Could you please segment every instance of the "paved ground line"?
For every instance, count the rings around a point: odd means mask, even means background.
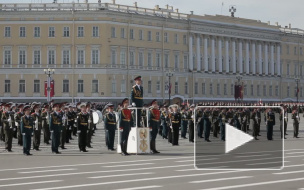
[[[139,164],[133,164],[125,165],[121,165],[107,166],[102,166],[105,167],[110,168],[119,167],[132,166],[136,166],[141,165],[142,167],[143,164],[141,163]],[[151,165],[155,163],[144,163],[145,166],[146,165]]]
[[[289,153],[285,153],[289,155],[290,154],[299,154],[304,153],[304,152],[293,152]]]
[[[296,173],[304,173],[304,170],[300,170],[296,171],[294,171],[284,172],[274,173],[272,174],[279,175],[291,174]]]
[[[76,168],[72,168],[70,169],[63,169],[53,170],[49,170],[35,171],[22,172],[18,172],[18,173],[23,174],[38,173],[50,172],[59,171],[65,171],[78,170]]]
[[[51,181],[46,181],[32,182],[22,183],[18,183],[10,184],[0,185],[0,187],[8,187],[17,186],[30,185],[37,184],[50,183],[61,182],[64,180],[53,180]]]
[[[263,165],[267,164],[280,163],[284,163],[281,161],[277,162],[270,162],[260,163],[246,164],[249,165]],[[291,162],[289,161],[283,161],[286,162]]]
[[[145,186],[143,187],[135,187],[131,188],[117,189],[118,190],[138,190],[145,189],[160,188],[164,186]]]
[[[252,178],[254,176],[242,176],[240,177],[223,178],[213,179],[208,180],[194,181],[188,182],[191,183],[205,183],[209,182],[224,181],[238,179]]]
[[[87,178],[94,179],[106,178],[113,177],[117,177],[128,176],[143,175],[156,174],[152,172],[148,173],[136,173],[126,174],[114,175],[100,176],[89,177]]]
[[[220,158],[211,158],[209,159],[198,159],[195,161],[199,161],[210,160],[217,160]],[[194,158],[193,160],[188,160],[174,161],[177,162],[194,162]]]
[[[234,157],[240,158],[253,157],[267,156],[272,155],[270,154],[264,154],[260,155],[252,155],[240,156],[236,156]]]

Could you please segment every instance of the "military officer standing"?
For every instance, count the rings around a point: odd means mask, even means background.
[[[70,140],[73,140],[72,135],[73,130],[74,126],[74,121],[73,110],[73,106],[71,105],[68,106],[67,120],[68,124],[67,122],[68,127],[67,125],[67,130],[66,143],[70,143]]]
[[[149,111],[149,119],[150,137],[150,145],[151,153],[159,153],[156,149],[156,141],[157,131],[159,127],[160,123],[160,112],[158,107],[157,100],[153,100],[151,103],[152,108]]]
[[[50,137],[51,133],[50,135],[49,120],[49,106],[48,104],[44,104],[43,107],[41,115],[42,119],[42,124],[43,132],[44,142],[45,144],[49,144]]]
[[[5,141],[4,134],[3,123],[1,118],[2,118],[4,106],[5,106],[5,103],[1,103],[0,108],[0,140]]]
[[[267,133],[267,139],[269,140],[273,140],[273,127],[275,124],[275,117],[274,112],[273,114],[271,107],[267,113],[266,112],[266,117]]]
[[[17,133],[18,145],[22,146],[23,144],[23,137],[21,131],[21,117],[24,115],[23,110],[24,104],[19,104],[17,108],[20,110],[15,114],[14,118],[16,127],[17,127]]]
[[[250,118],[251,122],[250,120],[251,127],[253,130],[253,136],[255,140],[260,140],[257,138],[259,130],[258,125],[258,120],[257,111],[259,110],[255,109],[254,109],[251,114]]]
[[[168,114],[169,116],[168,109],[168,108],[165,104],[163,110],[161,113],[161,119],[162,131],[162,135],[163,139],[167,139],[168,137],[168,133],[169,127],[168,122],[169,124],[169,119]]]
[[[113,104],[109,104],[107,105],[108,109],[108,113],[105,115],[104,122],[105,128],[108,135],[107,136],[107,142],[108,150],[115,151],[114,146],[115,135],[116,125],[116,116],[114,112],[114,106]]]
[[[62,129],[62,116],[60,112],[60,106],[62,106],[58,103],[54,103],[56,104],[53,104],[54,111],[50,115],[50,124],[49,122],[50,129],[52,136],[52,153],[57,154],[61,154],[58,150],[58,148],[60,144],[60,137]]]
[[[199,109],[197,109],[196,117],[196,121],[194,122],[196,122],[197,130],[197,135],[199,138],[203,138],[203,118],[202,120],[203,116],[203,112],[200,107]]]
[[[182,107],[181,110],[182,121],[181,122],[181,138],[186,139],[187,139],[186,136],[187,132],[188,122],[186,108],[184,107]]]
[[[77,127],[78,139],[78,144],[80,152],[89,152],[86,150],[87,142],[87,136],[88,126],[89,114],[85,111],[87,110],[86,105],[85,103],[81,103],[79,106],[79,107],[81,110],[82,111],[78,114],[77,123],[78,129]]]
[[[131,96],[132,106],[135,107],[139,108],[143,107],[143,87],[141,85],[142,83],[141,76],[136,76],[138,77],[134,78],[135,84],[132,88],[131,92]],[[136,121],[135,122],[139,128],[141,125],[141,109],[137,109],[137,112],[135,113],[137,116],[137,121]],[[136,117],[135,116],[135,121],[136,119]]]
[[[68,106],[64,106],[62,111],[60,112],[62,119],[62,128],[60,138],[60,145],[61,149],[66,149],[65,147],[65,143],[66,143],[68,136],[67,138],[68,124],[68,115],[67,117],[68,111]]]
[[[205,141],[210,142],[211,142],[209,138],[210,136],[211,125],[212,117],[210,112],[208,108],[206,108],[204,112],[203,118],[204,124],[204,135]]]
[[[195,106],[193,103],[190,107],[190,109],[187,114],[188,125],[189,133],[189,142],[194,143],[194,110]]]
[[[294,132],[293,138],[300,138],[298,137],[299,127],[299,123],[300,119],[297,107],[296,106],[292,113],[293,124]]]
[[[6,151],[11,152],[12,147],[13,131],[13,126],[14,128],[12,121],[11,115],[9,110],[12,104],[7,104],[6,103],[4,112],[2,114],[1,119],[3,127],[5,139],[5,147]]]
[[[225,125],[227,121],[226,109],[223,109],[221,113],[219,114],[218,119],[220,127],[221,139],[221,141],[225,141]]]
[[[173,105],[172,106],[172,112],[170,117],[171,121],[171,125],[172,124],[170,128],[172,129],[172,144],[173,146],[177,146],[179,145],[178,141],[179,139],[179,130],[181,123],[181,114],[177,111],[178,107],[179,106],[175,104]]]
[[[122,101],[122,108],[119,112],[119,122],[120,138],[121,154],[124,156],[129,155],[127,152],[127,148],[129,133],[131,129],[132,120],[132,116],[131,111],[128,107],[129,103],[129,99],[127,98],[126,98]]]
[[[257,126],[257,136],[261,136],[260,133],[261,119],[261,111],[262,110],[258,109],[256,111],[256,116],[258,120],[257,123],[258,121]]]
[[[88,148],[94,148],[91,145],[92,137],[94,128],[93,117],[93,113],[91,107],[91,103],[90,105],[89,101],[86,107],[87,110],[86,111],[89,116],[87,117],[89,117],[88,120],[88,126],[87,139],[87,143],[86,143]]]
[[[23,136],[23,154],[27,156],[32,155],[30,152],[31,146],[31,138],[33,131],[34,123],[34,119],[31,117],[30,112],[30,106],[25,106],[23,110],[24,110],[25,115],[21,117],[20,122],[20,126],[21,132]]]
[[[42,121],[42,117],[40,111],[39,104],[35,104],[33,108],[35,111],[36,112],[32,113],[32,117],[34,121],[34,125],[33,132],[34,133],[33,138],[33,149],[37,151],[39,151],[39,148],[41,140]]]

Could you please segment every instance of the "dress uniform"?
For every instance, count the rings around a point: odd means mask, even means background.
[[[196,124],[197,128],[197,133],[199,134],[197,134],[199,138],[203,138],[203,118],[202,120],[203,116],[203,113],[201,109],[198,109],[196,115],[196,121],[195,121],[197,125]]]
[[[23,144],[23,137],[21,131],[21,118],[24,114],[23,111],[24,104],[19,104],[17,108],[19,109],[19,112],[16,113],[14,117],[16,128],[17,126],[17,133],[18,145],[22,146]]]
[[[273,140],[272,135],[273,137],[273,127],[275,124],[275,116],[271,109],[266,113],[266,117],[267,131],[267,139],[269,140]]]
[[[93,112],[92,112],[90,103],[88,103],[87,106],[88,122],[88,126],[87,139],[87,143],[86,143],[88,148],[94,148],[91,145],[92,137],[94,128],[93,117]]]
[[[67,125],[68,123],[67,132],[66,143],[69,143],[71,139],[72,140],[73,140],[72,135],[74,127],[74,120],[73,109],[72,105],[69,105],[68,108],[69,110],[67,114],[67,123],[68,121]]]
[[[0,140],[2,141],[6,141],[3,139],[5,139],[4,135],[4,131],[3,127],[2,118],[1,120],[3,113],[3,108],[5,105],[5,103],[1,103],[0,110]]]
[[[23,154],[28,156],[29,155],[33,155],[30,153],[31,145],[31,138],[33,131],[34,124],[34,120],[30,114],[30,106],[25,106],[24,109],[25,115],[21,117],[20,122],[20,126],[21,132],[23,136]]]
[[[189,133],[189,142],[194,143],[194,110],[195,106],[194,104],[190,106],[190,109],[187,114],[188,125]]]
[[[50,135],[49,121],[50,117],[49,119],[49,106],[50,105],[47,104],[43,105],[43,110],[41,114],[42,120],[42,124],[43,132],[44,142],[45,144],[49,144],[50,137],[51,133]]]
[[[236,110],[234,116],[233,115],[234,123],[234,127],[240,130],[241,130],[241,117],[239,112],[237,111],[239,110]]]
[[[256,114],[258,120],[257,123],[258,121],[257,126],[257,134],[258,132],[257,136],[261,136],[260,133],[261,119],[262,119],[261,116],[261,110],[259,109],[257,109]]]
[[[246,124],[250,123],[248,121],[247,110],[242,110],[244,111],[240,113],[241,121],[241,130],[246,133],[249,128],[250,127]]]
[[[257,110],[254,110],[251,112],[250,121],[251,119],[250,124],[253,131],[253,137],[256,139],[254,140],[258,140],[257,137],[259,132],[258,123],[258,119]]]
[[[211,142],[209,138],[210,136],[211,125],[212,117],[210,111],[209,112],[208,107],[204,112],[203,118],[204,124],[204,135],[205,141],[210,142]]]
[[[135,107],[139,108],[143,107],[144,102],[143,101],[143,93],[144,95],[143,87],[141,85],[141,76],[137,76],[134,80],[136,83],[132,88],[131,93],[131,97],[132,105]],[[137,126],[140,127],[141,125],[141,109],[137,109],[137,113],[134,114],[137,114]],[[136,121],[136,116],[135,119]]]
[[[151,103],[152,108],[149,111],[149,119],[150,137],[150,148],[152,153],[159,153],[156,149],[156,139],[157,133],[160,123],[160,112],[157,106],[157,101],[155,100],[154,99]]]
[[[79,106],[79,107],[81,110],[80,114],[79,112],[78,114],[77,123],[78,129],[77,127],[78,139],[78,144],[80,152],[87,152],[86,148],[87,146],[87,138],[89,115],[86,111],[86,105],[85,103],[81,103]]]
[[[50,114],[50,123],[49,123],[51,134],[52,132],[52,153],[59,154],[60,154],[60,151],[59,153],[58,148],[60,145],[60,137],[62,129],[62,116],[60,112],[59,113],[60,105],[59,103],[55,103],[54,105],[53,103],[54,112]]]
[[[9,152],[11,152],[12,147],[13,131],[13,122],[10,111],[9,110],[12,104],[6,104],[5,106],[5,110],[2,114],[1,119],[2,122],[5,141],[5,149]]]
[[[178,106],[176,105],[171,106],[173,107],[173,111],[170,116],[172,127],[171,125],[172,133],[172,145],[175,146],[180,145],[178,144],[179,136],[179,130],[181,123],[181,115],[178,111],[177,113]]]
[[[60,112],[62,119],[62,128],[60,138],[60,145],[61,149],[66,149],[65,146],[65,144],[67,140],[68,123],[68,115],[67,117],[68,111],[68,106],[66,106],[63,108],[65,109]]]
[[[213,132],[213,136],[217,138],[218,136],[219,130],[218,132],[219,126],[219,121],[218,119],[219,113],[218,109],[214,109],[216,110],[213,110],[212,114],[212,118]]]
[[[169,124],[168,126],[169,120],[167,106],[164,106],[164,110],[161,113],[161,119],[162,131],[162,135],[163,139],[167,139],[168,137]]]
[[[109,112],[105,115],[104,122],[106,131],[108,135],[107,136],[107,142],[108,150],[112,150],[113,151],[115,150],[114,147],[115,134],[116,126],[116,116],[114,112],[113,113],[114,105],[112,104],[108,104],[107,106],[109,110]]]
[[[219,114],[218,119],[220,127],[221,139],[223,141],[225,141],[225,125],[227,121],[227,118],[226,111],[224,108],[223,111]]]
[[[40,111],[39,113],[39,108],[40,104],[39,106],[38,104],[33,107],[33,108],[35,111],[36,112],[32,113],[32,117],[34,121],[34,125],[33,132],[34,133],[33,138],[33,149],[38,151],[39,149],[40,144],[41,140],[42,121],[42,117]]]
[[[130,109],[128,109],[129,100],[130,99],[126,98],[122,101],[122,105],[123,107],[119,112],[119,122],[120,138],[121,154],[125,156],[125,155],[129,155],[127,152],[127,148],[129,133],[131,129],[132,121],[132,113]]]
[[[184,107],[183,106],[181,113],[182,118],[181,125],[181,138],[186,139],[187,130],[188,124],[187,113]]]
[[[285,112],[285,107],[284,110],[281,111],[279,117],[280,122],[280,126],[281,138],[282,138],[286,139],[285,134],[286,134],[285,130],[286,132],[288,118],[287,115],[285,115],[286,114],[288,113],[285,113],[284,112]],[[284,117],[283,116],[283,112],[284,114]]]
[[[293,125],[294,130],[294,134],[293,136],[294,138],[298,138],[299,124],[300,117],[299,116],[297,109],[294,109],[292,113]]]

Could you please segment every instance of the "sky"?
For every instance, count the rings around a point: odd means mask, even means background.
[[[194,11],[194,14],[201,15],[214,15],[219,14],[226,15],[230,15],[229,8],[231,5],[235,5],[237,9],[235,16],[238,17],[259,20],[266,22],[270,21],[273,26],[277,22],[283,27],[288,26],[290,22],[292,28],[297,28],[304,29],[304,11],[302,10],[304,6],[304,0],[298,0],[116,0],[116,4],[132,5],[136,1],[138,2],[138,7],[153,8],[157,5],[161,7],[165,7],[165,5],[173,6],[174,9],[178,8],[179,12],[186,13],[190,13],[190,11]],[[52,3],[54,0],[0,0],[0,3]],[[64,3],[73,2],[73,0],[56,0],[60,3]],[[101,0],[102,4],[107,2],[109,3],[113,1],[109,0]],[[91,3],[97,3],[99,0],[87,0]],[[84,2],[84,0],[79,0],[79,2]],[[78,0],[74,0],[74,2],[78,2]]]

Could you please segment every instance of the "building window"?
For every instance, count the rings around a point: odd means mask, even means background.
[[[112,93],[116,93],[116,81],[114,80],[112,80]]]
[[[99,37],[99,27],[97,26],[93,26],[92,31],[92,36],[95,37]]]
[[[287,64],[287,75],[291,74],[290,73],[290,66],[291,65]]]
[[[263,96],[266,96],[267,95],[266,90],[266,85],[263,85]]]
[[[174,39],[175,44],[178,44],[178,34],[175,34]]]
[[[169,66],[169,54],[165,54],[164,57],[165,68],[168,68]]]
[[[184,55],[184,69],[188,69],[188,55]]]
[[[179,89],[178,82],[175,82],[175,94],[179,94]]]
[[[269,96],[272,96],[273,95],[272,86],[271,84],[269,87]]]
[[[303,55],[303,50],[301,46],[300,49],[300,55]]]
[[[297,47],[294,47],[294,55],[297,55]]]
[[[40,55],[41,51],[39,50],[34,50],[34,60],[33,64],[36,65],[40,65],[41,61],[40,59],[41,57],[41,53]]]
[[[125,50],[121,50],[120,55],[120,65],[126,65],[126,51]]]
[[[252,83],[251,86],[251,96],[254,96],[254,87]]]
[[[40,37],[40,27],[34,27],[34,37]]]
[[[112,65],[116,65],[117,58],[116,54],[116,50],[114,49],[112,49],[111,52],[111,63]]]
[[[289,45],[286,46],[287,55],[289,55],[290,51],[289,49]]]
[[[143,31],[141,30],[139,30],[139,40],[143,40]]]
[[[257,96],[260,96],[260,85],[257,85]]]
[[[152,93],[152,81],[148,81],[148,93]]]
[[[143,52],[139,52],[138,57],[139,55],[138,59],[139,63],[139,66],[143,66],[144,64],[144,59]]]
[[[247,85],[244,85],[244,95],[247,96]]]
[[[234,95],[234,84],[231,84],[231,90],[230,88],[231,95]]]
[[[78,37],[84,37],[84,27],[78,27]]]
[[[135,63],[135,56],[134,51],[130,51],[130,64],[132,67]]]
[[[77,53],[77,64],[80,65],[84,65],[84,50],[78,50]]]
[[[19,80],[19,93],[25,93],[25,80]]]
[[[287,97],[290,97],[290,88],[291,87],[287,86]]]
[[[184,87],[184,91],[185,89],[184,93],[187,94],[188,94],[188,82],[185,82]]]
[[[150,31],[148,31],[148,41],[152,41],[152,32]]]
[[[11,27],[5,27],[5,37],[11,37]]]
[[[4,53],[4,64],[7,65],[11,65],[11,50],[5,50]]]
[[[70,35],[70,28],[68,27],[64,27],[63,32],[63,37],[69,37]]]
[[[55,37],[55,27],[49,27],[49,37]]]
[[[160,53],[156,53],[156,66],[159,67],[160,67],[161,63],[161,54]]]
[[[121,38],[125,38],[125,28],[121,28]]]
[[[25,65],[26,63],[26,51],[24,50],[19,50],[19,65]]]
[[[300,97],[303,97],[303,89],[304,88],[300,87]]]
[[[150,52],[148,52],[147,63],[148,63],[148,67],[151,67],[152,65],[152,53]]]
[[[99,62],[99,50],[95,49],[93,49],[91,53],[92,53],[92,58],[91,60],[92,62],[91,61],[92,65],[97,65]]]
[[[213,95],[213,84],[211,82],[210,87],[210,91],[209,89],[210,95]]]
[[[275,90],[275,96],[277,96],[278,98],[279,94],[279,89],[278,85],[276,85]]]
[[[40,80],[34,80],[34,93],[40,93]]]
[[[55,50],[48,50],[48,64],[50,65],[54,65],[55,63]]]
[[[83,93],[84,91],[84,89],[83,80],[78,80],[78,93]]]
[[[197,93],[198,95],[198,82],[195,82],[195,83],[194,89],[196,90],[194,90],[196,95]]]
[[[11,92],[10,87],[11,87],[10,82],[10,80],[5,80],[5,87],[4,92],[6,93],[10,93]]]
[[[187,35],[183,35],[183,44],[186,45],[187,43]]]
[[[174,59],[174,64],[176,69],[180,68],[179,67],[179,54],[175,54]]]
[[[160,32],[156,32],[156,42],[160,42]]]
[[[22,37],[26,37],[26,28],[24,27],[20,27],[19,36]]]
[[[134,30],[132,29],[130,29],[130,39],[134,39]]]
[[[63,80],[63,93],[69,93],[69,80]]]
[[[98,93],[98,80],[92,80],[92,93]]]
[[[227,84],[224,84],[224,95],[227,95]]]
[[[157,93],[160,93],[161,92],[161,88],[160,81],[157,81],[156,85],[156,89]]]
[[[220,84],[217,84],[217,95],[220,95]]]
[[[164,34],[164,42],[168,43],[168,33],[166,31]]]
[[[202,83],[202,94],[205,95],[206,95],[206,90],[205,83]]]
[[[121,93],[125,93],[126,91],[126,80],[122,80],[121,83]]]
[[[69,65],[70,63],[70,50],[63,50],[63,65]]]

